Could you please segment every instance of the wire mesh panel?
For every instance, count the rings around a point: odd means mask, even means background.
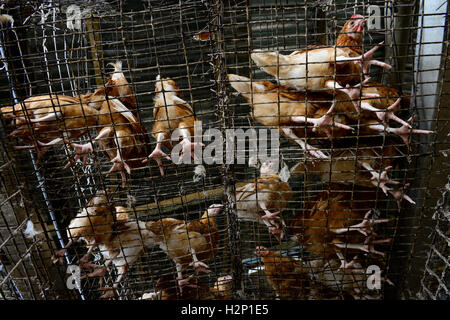
[[[430,250],[429,233],[434,230],[433,209],[444,188],[448,167],[443,168],[448,131],[445,100],[447,48],[442,45],[446,35],[447,4],[406,1],[168,1],[20,2],[3,3],[1,21],[1,142],[0,298],[5,299],[334,299],[372,299],[412,297],[429,281],[422,271],[439,280],[438,288],[427,288],[425,298],[442,298],[448,262],[444,247],[437,244],[446,230],[438,223]]]

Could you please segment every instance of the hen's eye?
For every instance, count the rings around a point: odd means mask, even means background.
[[[353,20],[352,23],[351,21],[349,25],[352,26],[354,24]]]

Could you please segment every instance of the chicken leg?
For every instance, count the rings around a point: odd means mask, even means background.
[[[160,170],[161,176],[164,176],[164,171],[161,158],[164,158],[170,161],[171,159],[168,155],[163,152],[161,148],[162,144],[162,142],[164,139],[164,135],[163,133],[159,133],[157,137],[157,144],[155,148],[151,154],[145,159],[141,162],[144,163],[148,162],[152,157],[156,161]]]
[[[298,144],[299,144],[302,149],[307,153],[316,158],[320,158],[327,159],[329,158],[320,150],[307,144],[303,139],[301,139],[296,135],[295,134],[292,129],[288,128],[282,128],[283,133],[287,136],[292,139]]]
[[[182,271],[182,265],[178,262],[175,259],[174,263],[175,261],[177,272],[177,280],[181,295],[183,291],[183,287],[186,287],[197,288],[198,286],[194,284],[189,283],[189,282],[193,277],[193,275],[192,275],[187,278],[183,278]]]
[[[386,132],[395,134],[401,137],[403,141],[406,145],[409,145],[409,135],[412,134],[429,134],[433,133],[433,131],[417,129],[411,129],[411,125],[410,125],[413,120],[413,117],[410,117],[407,122],[408,122],[407,125],[403,125],[399,128],[394,128],[380,124],[374,125],[369,125],[370,128],[381,132],[386,131]]]
[[[346,273],[346,270],[351,270],[350,273],[364,273],[364,269],[361,266],[357,261],[357,256],[356,256],[349,262],[347,262],[344,256],[341,251],[337,250],[336,249],[336,254],[341,262],[341,264],[337,270],[342,270]]]
[[[336,59],[336,63],[344,63],[349,61],[353,61],[354,63],[359,64],[362,68],[363,74],[366,79],[368,77],[370,65],[377,65],[383,68],[390,69],[392,68],[392,66],[384,62],[378,60],[372,59],[374,53],[380,48],[383,43],[382,41],[381,43],[371,49],[367,52],[362,55],[355,57],[351,57],[337,56]]]
[[[304,116],[293,116],[291,121],[298,122],[302,122],[309,123],[313,124],[313,132],[316,132],[318,127],[324,127],[324,130],[329,138],[332,138],[330,127],[334,126],[348,130],[354,130],[353,128],[347,125],[334,121],[333,120],[332,113],[335,106],[334,102],[329,109],[322,117],[318,118],[308,118]]]
[[[258,201],[259,205],[261,209],[265,212],[265,216],[261,216],[261,218],[268,228],[270,233],[272,233],[276,238],[279,242],[284,236],[284,232],[280,227],[280,225],[275,221],[279,219],[283,227],[284,225],[285,227],[285,223],[283,219],[279,217],[280,211],[274,212],[270,212],[263,201]]]
[[[55,252],[55,253],[51,258],[52,262],[55,264],[58,262],[62,264],[64,259],[65,258],[63,258],[68,248],[72,245],[73,245],[74,241],[76,241],[75,239],[71,239],[66,245],[65,247]]]
[[[386,253],[379,251],[375,250],[375,244],[380,244],[389,243],[393,240],[390,238],[388,239],[372,240],[373,236],[369,236],[364,242],[364,244],[334,243],[335,246],[342,249],[349,249],[360,250],[369,253],[377,254],[383,256],[384,258],[385,254]]]
[[[195,274],[198,275],[199,272],[202,271],[206,273],[210,273],[209,266],[202,262],[197,259],[196,253],[194,248],[191,248],[191,252],[193,260],[193,262],[189,265],[192,265],[193,266],[195,270]]]
[[[389,221],[389,219],[384,219],[370,220],[369,218],[373,211],[369,210],[364,217],[362,222],[358,224],[343,228],[333,229],[331,231],[337,234],[340,234],[352,231],[354,230],[359,232],[362,234],[367,237],[371,235],[376,235],[373,231],[373,227],[377,224],[381,223],[385,223]]]
[[[84,144],[80,144],[72,143],[72,147],[74,147],[76,154],[74,158],[74,163],[75,162],[81,158],[83,158],[83,165],[85,165],[86,164],[89,153],[93,152],[93,144],[97,142],[100,139],[108,135],[109,135],[112,130],[111,127],[106,127],[101,130],[99,134],[95,137],[93,141]],[[65,168],[66,168],[70,167],[73,163],[73,162],[70,162],[66,164]]]
[[[391,188],[387,187],[386,184],[392,184],[396,185],[400,184],[400,182],[392,180],[390,180],[387,174],[388,170],[392,169],[392,166],[388,166],[380,173],[379,174],[376,170],[371,167],[369,163],[363,161],[359,161],[360,164],[372,174],[371,183],[376,187],[377,187],[381,188],[386,195],[389,190],[391,190]]]
[[[397,190],[389,190],[389,193],[397,200],[397,204],[399,209],[401,208],[401,200],[404,199],[411,203],[411,204],[415,204],[415,203],[409,196],[404,193],[404,189],[406,189],[411,184],[407,183],[409,184],[405,184],[404,187],[400,188]]]
[[[370,79],[371,78],[368,78],[361,83],[352,87],[351,86],[347,84],[345,88],[336,82],[332,80],[328,80],[325,84],[325,87],[331,89],[335,89],[340,91],[344,93],[349,97],[352,102],[354,106],[356,111],[360,113],[361,109],[358,103],[361,97],[365,97],[378,98],[379,96],[378,94],[374,93],[369,93],[362,91],[361,87],[368,83]]]

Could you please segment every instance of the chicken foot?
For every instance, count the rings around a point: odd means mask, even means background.
[[[358,64],[362,67],[363,74],[366,79],[368,77],[370,65],[375,65],[379,66],[383,68],[390,69],[392,68],[392,66],[384,62],[378,60],[372,59],[374,53],[380,48],[383,43],[384,42],[382,42],[377,45],[365,53],[359,56],[355,57],[351,57],[337,56],[335,60],[336,60],[336,63],[344,63],[349,61],[353,61],[353,63]]]
[[[366,102],[361,102],[361,109],[374,112],[379,120],[383,123],[387,124],[389,120],[392,120],[397,122],[411,129],[411,125],[405,121],[394,114],[393,110],[398,107],[401,101],[401,98],[398,98],[393,104],[386,109],[384,110],[375,108],[370,104]]]
[[[302,149],[308,154],[315,158],[320,158],[327,159],[330,157],[328,157],[320,150],[308,144],[302,139],[301,139],[296,135],[295,134],[291,128],[282,128],[283,133],[287,136],[292,139],[298,144],[299,144]]]
[[[183,139],[180,143],[182,146],[181,156],[179,157],[183,158],[186,153],[190,153],[191,157],[196,161],[198,160],[197,156],[195,154],[194,149],[196,145],[199,145],[203,147],[206,146],[202,143],[200,143],[196,142],[192,143],[189,138],[183,138]]]
[[[371,235],[375,235],[377,234],[373,231],[373,227],[377,224],[383,223],[387,223],[390,219],[376,219],[378,220],[369,219],[373,211],[369,210],[365,215],[362,222],[358,224],[350,226],[344,228],[340,228],[331,230],[333,232],[337,234],[340,234],[352,231],[354,230],[359,232],[365,236],[367,237]]]
[[[125,172],[126,172],[131,175],[131,169],[128,164],[124,161],[121,154],[122,146],[120,142],[121,142],[121,137],[119,136],[117,137],[118,143],[116,158],[115,156],[111,161],[113,165],[108,172],[108,175],[112,173],[113,172],[120,171],[121,176],[122,180],[122,187],[125,187],[126,183],[126,176]]]
[[[183,158],[185,154],[189,153],[196,163],[199,163],[199,160],[194,151],[195,146],[199,145],[203,147],[206,146],[202,143],[196,142],[192,143],[191,140],[191,136],[189,131],[185,128],[181,128],[180,130],[183,137],[182,141],[179,143],[182,145],[182,149],[180,157]]]
[[[401,208],[401,200],[404,199],[411,203],[411,204],[415,204],[415,203],[409,196],[404,193],[404,189],[408,188],[410,184],[408,183],[409,184],[405,184],[404,187],[400,188],[397,190],[389,190],[389,193],[397,200],[397,204],[399,209]]]
[[[361,83],[352,87],[351,86],[347,84],[345,88],[343,87],[338,83],[332,80],[330,80],[326,81],[325,86],[327,88],[331,89],[335,89],[344,93],[349,97],[352,102],[354,106],[356,111],[360,113],[361,109],[358,103],[361,97],[365,97],[378,98],[379,96],[378,94],[374,93],[370,93],[364,92],[361,90],[361,86],[363,86],[369,82],[371,78],[368,78]]]
[[[377,254],[383,256],[384,258],[385,254],[386,253],[379,251],[378,252],[375,248],[375,244],[380,244],[389,243],[393,240],[391,238],[385,239],[376,240],[372,240],[373,236],[369,236],[364,242],[364,244],[358,244],[338,243],[334,243],[335,246],[342,249],[347,249],[360,250],[369,253]]]
[[[182,265],[176,261],[175,261],[177,272],[177,280],[180,291],[180,292],[182,295],[183,287],[188,287],[197,288],[198,286],[194,284],[189,283],[189,282],[193,277],[193,275],[192,275],[187,278],[183,278],[182,271]]]
[[[355,107],[356,111],[360,112],[362,110],[370,111],[375,113],[378,119],[383,123],[387,123],[388,120],[392,120],[410,128],[411,128],[410,124],[405,121],[394,114],[393,110],[398,107],[401,101],[401,98],[399,98],[390,106],[386,110],[375,108],[369,103],[365,101],[360,101],[361,97],[368,97],[377,98],[380,96],[375,93],[371,93],[361,92],[361,88],[361,84],[351,87],[348,84],[345,88],[336,83],[336,84],[332,81],[328,81],[325,85],[329,88],[335,88],[343,92],[348,95]],[[362,82],[362,85],[364,85],[371,79],[369,78]]]
[[[103,288],[103,278],[106,273],[106,271],[110,272],[109,267],[109,266],[112,262],[119,254],[119,252],[114,254],[115,255],[105,262],[104,265],[91,264],[91,265],[94,270],[94,271],[80,277],[80,279],[84,279],[90,277],[100,277],[99,283],[100,281],[99,289]]]
[[[411,129],[411,124],[413,120],[413,117],[410,117],[407,122],[407,125],[403,125],[399,128],[394,128],[380,124],[374,125],[369,125],[369,128],[373,129],[380,132],[384,132],[384,131],[398,135],[403,141],[406,145],[409,145],[409,139],[410,134],[429,134],[433,133],[433,131],[417,129]]]
[[[93,152],[93,144],[97,142],[100,139],[108,135],[113,130],[109,127],[102,129],[99,134],[95,137],[93,141],[83,144],[72,143],[71,145],[75,150],[76,154],[73,162],[70,162],[66,164],[65,168],[69,167],[75,162],[81,158],[83,158],[83,165],[85,165],[87,161],[89,154]]]
[[[334,102],[329,109],[322,117],[318,118],[308,118],[304,116],[294,116],[290,119],[295,122],[305,123],[309,123],[313,124],[313,132],[316,132],[318,127],[325,127],[324,130],[328,137],[328,138],[332,138],[330,127],[337,127],[342,128],[348,130],[355,130],[349,126],[333,120],[332,113],[336,104]]]
[[[381,188],[386,195],[387,195],[388,190],[393,190],[385,185],[388,184],[392,184],[396,185],[400,184],[400,182],[392,180],[390,180],[387,174],[388,170],[392,169],[392,166],[389,166],[384,169],[381,173],[379,173],[374,169],[373,169],[369,163],[363,161],[359,161],[360,164],[372,174],[371,183],[376,187],[377,187]]]
[[[116,291],[118,288],[120,283],[124,277],[128,270],[128,266],[127,265],[118,267],[118,274],[119,274],[112,287],[100,287],[99,290],[106,291],[103,295],[98,298],[102,299],[107,299],[112,298],[116,296]]]
[[[284,232],[280,226],[276,221],[276,220],[280,220],[282,226],[286,226],[286,225],[284,221],[280,216],[279,218],[280,211],[274,212],[270,212],[267,208],[264,202],[260,201],[259,200],[259,205],[261,209],[265,212],[265,215],[260,217],[264,223],[268,228],[269,232],[273,234],[276,238],[279,241],[284,238],[285,233]]]
[[[160,170],[161,176],[164,176],[164,171],[161,158],[164,158],[170,161],[171,161],[171,159],[168,155],[163,152],[161,148],[162,142],[164,139],[164,135],[163,133],[159,133],[157,137],[157,144],[155,148],[152,152],[147,158],[142,161],[142,163],[146,163],[147,162],[152,158],[156,161]]]
[[[66,245],[65,247],[57,251],[55,251],[55,253],[51,258],[52,261],[55,265],[58,261],[61,264],[63,264],[64,258],[64,256],[67,250],[76,240],[77,239],[71,239]]]
[[[90,269],[96,269],[94,268],[98,265],[89,262],[89,258],[92,252],[96,247],[97,249],[97,245],[94,241],[94,243],[90,244],[87,253],[80,258],[77,263],[81,267],[79,268]]]
[[[191,248],[191,252],[193,260],[193,262],[189,264],[193,266],[195,270],[195,274],[198,275],[199,272],[202,271],[206,273],[210,273],[209,266],[206,264],[198,260],[196,253],[194,248]]]
[[[360,273],[358,274],[364,273],[364,270],[357,261],[357,256],[356,256],[349,262],[347,262],[344,256],[340,250],[336,250],[336,254],[341,262],[341,264],[337,270],[342,270],[346,273],[346,270],[351,270],[350,273]]]

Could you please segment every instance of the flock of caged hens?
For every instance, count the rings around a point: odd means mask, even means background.
[[[409,110],[409,97],[399,95],[399,91],[368,79],[370,64],[390,69],[390,65],[372,58],[377,46],[366,53],[362,53],[362,32],[365,22],[364,16],[354,15],[345,24],[334,46],[313,46],[285,55],[274,52],[254,51],[250,56],[259,68],[277,79],[278,85],[268,81],[253,81],[243,76],[228,74],[229,83],[251,106],[254,119],[265,126],[279,128],[281,134],[305,151],[305,159],[290,170],[292,174],[317,174],[329,185],[313,199],[305,200],[304,207],[289,222],[280,215],[292,197],[290,183],[281,179],[273,162],[262,163],[259,177],[236,190],[236,210],[239,219],[253,221],[267,226],[269,232],[280,240],[292,237],[312,255],[312,260],[302,261],[258,245],[255,252],[264,264],[268,281],[280,299],[334,298],[329,293],[338,290],[356,298],[371,298],[356,282],[366,279],[365,268],[359,254],[384,256],[375,246],[389,243],[390,239],[379,239],[375,226],[388,220],[373,217],[379,198],[392,195],[399,203],[404,199],[414,203],[405,193],[406,186],[388,176],[396,161],[406,159],[399,150],[408,145],[411,134],[430,134],[430,131],[412,129],[412,118],[405,122],[399,115]],[[182,155],[188,153],[194,158],[193,126],[196,119],[192,108],[183,98],[174,80],[157,77],[153,110],[154,122],[151,133],[156,140],[156,146],[151,153],[147,151],[150,141],[146,130],[138,120],[136,102],[119,62],[112,64],[115,69],[105,86],[92,93],[74,97],[59,95],[33,96],[13,106],[1,108],[4,119],[14,120],[15,127],[11,134],[27,144],[16,149],[33,148],[40,160],[51,146],[67,143],[74,147],[74,158],[66,167],[81,159],[85,165],[96,144],[112,163],[109,173],[120,172],[124,186],[131,170],[141,168],[151,159],[157,162],[161,175],[165,175],[162,159],[172,159],[162,149],[172,150],[171,134],[177,129],[182,133],[179,143]],[[231,297],[230,276],[220,277],[213,289],[195,280],[200,272],[211,272],[206,262],[217,253],[219,238],[215,217],[222,212],[223,205],[212,204],[199,221],[186,221],[170,218],[144,222],[131,218],[126,208],[112,205],[112,191],[100,190],[69,224],[67,231],[70,242],[53,256],[54,263],[62,262],[66,250],[75,241],[84,240],[89,250],[78,262],[86,277],[100,277],[100,289],[105,291],[101,298],[114,297],[121,281],[129,268],[147,248],[159,246],[176,265],[176,275],[164,275],[156,285],[160,299],[227,299]],[[111,264],[117,268],[117,276],[112,287],[103,287],[103,277]],[[88,133],[91,128],[96,128],[97,136],[88,143],[81,144],[74,142]],[[97,248],[105,259],[103,264],[91,263],[90,258]],[[191,265],[196,272],[189,276],[183,274]]]

